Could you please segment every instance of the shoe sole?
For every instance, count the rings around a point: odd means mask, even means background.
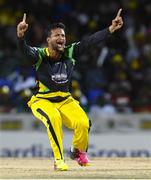
[[[57,171],[68,171],[70,169],[68,168],[58,168],[55,166],[54,165],[54,170]]]
[[[90,166],[92,165],[90,163],[84,164],[77,163],[81,166],[85,166],[83,167]]]
[[[64,169],[66,168],[58,168],[54,167],[54,170],[57,171],[68,171],[68,168]]]
[[[53,169],[56,171],[68,171],[68,169]]]

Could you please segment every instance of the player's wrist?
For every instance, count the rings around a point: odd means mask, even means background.
[[[18,38],[23,38],[24,37],[24,33],[22,32],[17,31],[17,34]]]
[[[111,34],[114,33],[115,30],[112,25],[110,26],[109,27],[109,31]]]

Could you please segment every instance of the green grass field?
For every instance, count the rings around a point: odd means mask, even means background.
[[[58,172],[54,171],[53,166],[54,159],[42,158],[0,158],[0,178],[3,179],[151,179],[151,158],[90,158],[91,160],[91,166],[85,167],[80,167],[76,162],[71,160],[67,158],[65,162],[69,165],[70,169],[69,171],[62,172]]]

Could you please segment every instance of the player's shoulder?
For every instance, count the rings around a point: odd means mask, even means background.
[[[36,51],[42,52],[47,48],[44,47],[33,47],[38,50]]]
[[[75,47],[76,47],[78,43],[76,42],[73,43],[66,46],[65,47],[65,54],[68,54],[71,58],[73,53]]]
[[[65,45],[65,50],[67,50],[74,47],[77,43],[78,42],[73,42],[75,43],[70,44],[66,46]]]
[[[46,56],[47,54],[47,50],[46,49],[48,48],[44,47],[38,47],[37,50],[38,54],[42,56]]]

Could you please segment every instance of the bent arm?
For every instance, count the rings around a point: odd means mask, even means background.
[[[99,31],[90,36],[84,40],[76,44],[74,49],[74,53],[75,57],[80,56],[82,52],[86,50],[88,51],[91,46],[95,46],[105,40],[108,36],[109,35],[120,29],[123,25],[123,21],[121,15],[121,13],[122,9],[119,9],[117,14],[115,18],[112,21],[111,25],[107,28],[101,31]]]
[[[23,56],[28,59],[31,59],[29,60],[33,62],[31,63],[35,63],[37,61],[38,57],[38,55],[37,48],[29,46],[30,45],[27,45],[25,38],[25,32],[26,32],[28,28],[28,24],[26,22],[26,14],[25,12],[22,20],[17,26],[17,31],[18,43],[17,41],[18,48]]]

